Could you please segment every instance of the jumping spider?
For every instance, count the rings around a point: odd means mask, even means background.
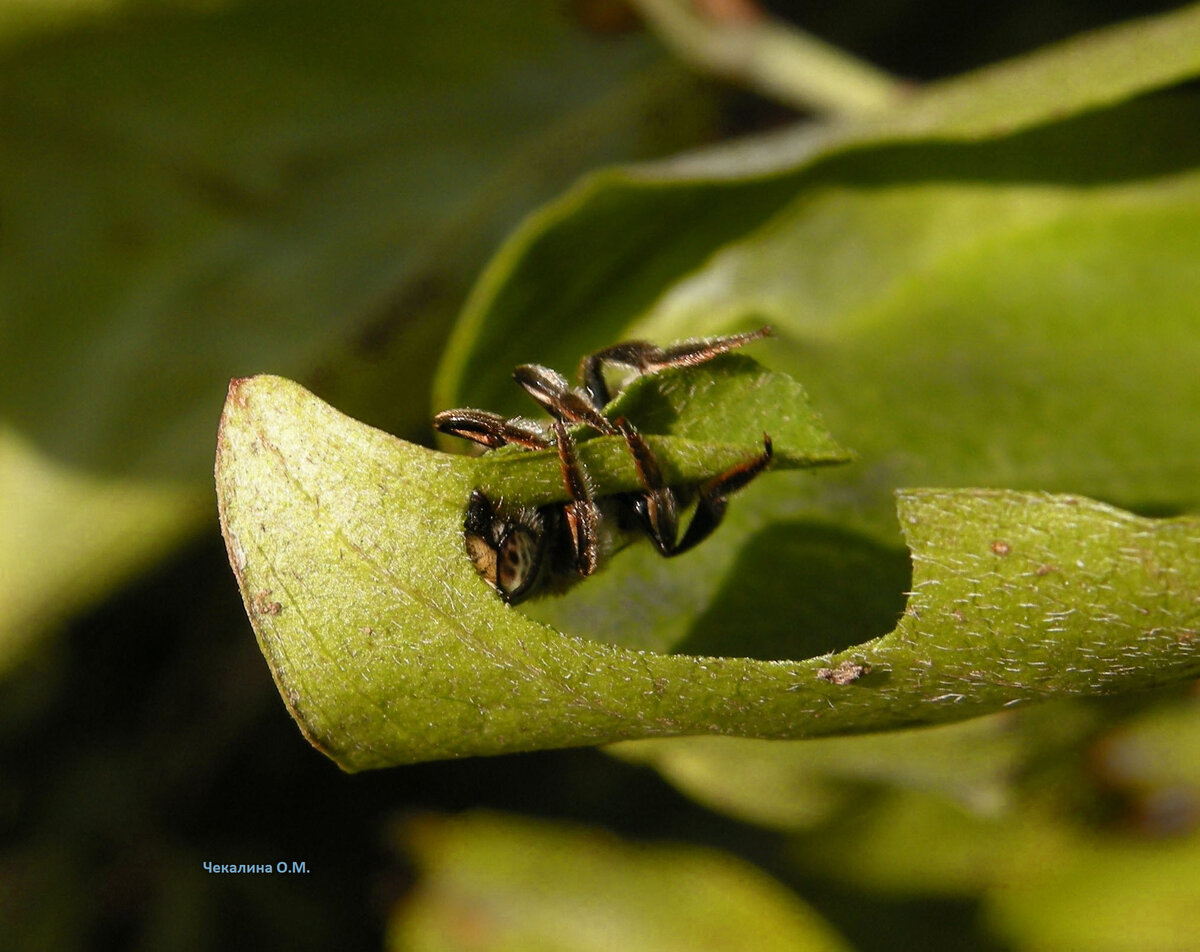
[[[513,378],[553,416],[548,430],[536,422],[473,409],[452,409],[435,414],[433,424],[439,431],[471,440],[489,449],[512,444],[535,450],[556,448],[570,502],[531,507],[490,500],[479,488],[471,492],[464,522],[464,545],[477,571],[508,604],[516,604],[540,589],[557,591],[594,572],[622,534],[641,529],[665,558],[687,551],[711,534],[723,519],[729,495],[748,484],[772,459],[772,442],[764,433],[763,451],[689,490],[667,485],[648,443],[631,422],[622,417],[611,420],[602,412],[613,396],[603,373],[606,366],[622,367],[638,376],[671,367],[694,366],[770,334],[770,327],[731,336],[690,339],[662,348],[641,340],[620,343],[583,358],[579,367],[580,389],[553,370],[533,363],[516,367]],[[630,450],[643,489],[597,498],[577,457],[567,425],[585,425],[601,434],[622,436]],[[682,538],[678,538],[678,514],[694,495],[696,510]]]

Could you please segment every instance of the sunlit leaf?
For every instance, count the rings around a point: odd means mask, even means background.
[[[468,493],[492,461],[450,456],[409,445],[340,415],[292,382],[266,377],[233,382],[222,422],[217,463],[218,497],[230,558],[262,649],[286,703],[309,739],[348,771],[435,758],[699,733],[765,737],[803,737],[950,721],[1042,698],[1136,689],[1195,676],[1200,670],[1195,591],[1200,590],[1200,533],[1195,519],[1147,520],[1077,497],[997,491],[916,491],[901,497],[900,517],[914,557],[914,593],[895,632],[837,655],[784,662],[668,655],[617,648],[553,630],[506,606],[476,574],[462,547],[462,518]],[[674,439],[656,444],[670,460]]]

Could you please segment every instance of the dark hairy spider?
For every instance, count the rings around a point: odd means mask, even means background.
[[[728,336],[690,339],[662,348],[644,341],[625,341],[582,358],[579,369],[580,387],[574,387],[557,371],[533,363],[517,366],[515,380],[553,417],[549,427],[521,418],[509,418],[477,409],[456,409],[438,412],[432,422],[439,431],[474,441],[489,449],[512,444],[535,450],[556,448],[569,501],[534,507],[490,500],[479,488],[470,493],[464,524],[464,545],[477,571],[507,603],[514,604],[539,591],[557,591],[593,573],[622,536],[641,530],[665,558],[685,553],[712,533],[723,519],[729,496],[747,484],[771,462],[772,442],[764,433],[763,451],[694,487],[667,486],[655,456],[641,433],[625,418],[608,419],[603,410],[613,397],[603,369],[617,366],[640,376],[671,367],[694,366],[771,334],[770,328]],[[578,458],[567,425],[583,425],[605,435],[622,436],[632,456],[642,488],[636,491],[597,497]],[[694,498],[696,508],[684,534],[679,537],[679,513]]]

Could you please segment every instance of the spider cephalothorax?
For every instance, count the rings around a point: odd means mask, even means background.
[[[579,367],[580,389],[549,368],[532,364],[517,366],[513,377],[553,418],[548,430],[535,422],[472,409],[443,410],[433,418],[437,430],[469,439],[491,449],[513,444],[532,449],[556,448],[569,501],[537,507],[519,506],[492,500],[476,488],[469,497],[464,526],[464,544],[476,569],[507,603],[517,603],[537,591],[559,590],[594,572],[619,535],[636,529],[645,533],[665,558],[686,552],[714,531],[723,517],[729,495],[747,484],[771,462],[771,439],[765,435],[763,451],[695,487],[667,486],[650,446],[631,422],[621,417],[611,420],[603,413],[612,396],[603,369],[612,364],[643,375],[674,366],[693,366],[770,334],[769,327],[743,334],[686,340],[662,349],[643,340],[620,343],[584,358]],[[643,489],[598,497],[576,455],[568,425],[584,425],[602,434],[623,437],[630,451]],[[678,519],[680,510],[694,497],[697,506],[685,532],[679,538]]]

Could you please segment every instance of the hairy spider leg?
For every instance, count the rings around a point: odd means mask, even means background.
[[[516,367],[513,373],[514,379],[548,412],[557,420],[569,424],[585,424],[603,434],[614,435],[618,432],[614,426],[590,400],[586,394],[571,385],[568,380],[556,371],[538,364],[526,364]]]
[[[536,422],[517,418],[505,418],[491,412],[472,409],[453,409],[437,413],[433,419],[434,427],[441,432],[471,440],[489,448],[497,448],[511,443],[531,449],[548,449],[553,443]]]
[[[644,492],[629,494],[631,508],[651,540],[662,555],[667,556],[672,554],[677,533],[678,509],[675,493],[665,485],[657,459],[641,433],[622,416],[614,424],[624,438],[633,458]]]
[[[677,555],[687,551],[709,536],[720,524],[724,516],[730,495],[745,486],[769,465],[773,455],[773,445],[770,437],[763,433],[763,453],[740,463],[702,483],[697,491],[697,504],[693,517],[683,538],[669,555]]]
[[[773,446],[770,437],[764,433],[764,453],[741,462],[698,486],[696,510],[682,539],[677,541],[677,502],[675,493],[665,485],[655,455],[641,434],[622,417],[615,421],[630,449],[645,491],[634,495],[630,506],[663,557],[672,557],[687,551],[712,534],[722,521],[727,507],[729,496],[749,483],[769,464],[773,454]]]
[[[598,538],[600,515],[599,508],[593,497],[586,475],[577,458],[573,443],[563,421],[557,419],[552,423],[565,487],[571,499],[562,509],[572,540],[573,559],[578,574],[583,577],[593,574],[598,566],[599,556]]]
[[[734,335],[687,339],[663,348],[645,341],[628,341],[611,346],[583,358],[579,366],[578,375],[588,399],[594,408],[601,409],[611,402],[612,395],[603,374],[604,367],[610,365],[627,367],[642,375],[677,366],[697,366],[719,355],[771,335],[772,329],[768,326],[754,331]]]

